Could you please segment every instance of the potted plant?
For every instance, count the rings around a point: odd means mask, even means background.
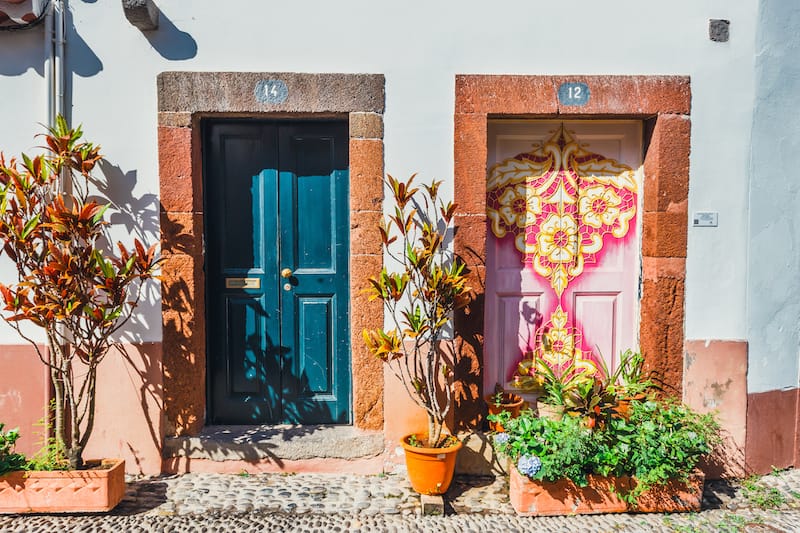
[[[525,411],[513,420],[504,413],[492,416],[505,426],[506,432],[494,435],[494,449],[511,460],[510,499],[517,513],[525,515],[580,514],[586,513],[623,512],[627,510],[671,512],[676,511],[699,510],[702,493],[702,473],[696,472],[696,465],[719,441],[719,427],[712,414],[700,415],[673,401],[633,401],[630,419],[612,417],[604,424],[590,429],[580,416],[565,415],[560,421],[539,418],[531,411]]]
[[[404,182],[387,175],[386,182],[392,194],[393,212],[383,218],[378,228],[384,250],[397,266],[392,272],[384,266],[376,276],[369,278],[369,298],[382,300],[392,327],[363,331],[363,337],[370,351],[386,363],[394,375],[404,386],[409,396],[427,413],[428,431],[425,435],[412,434],[402,438],[411,484],[419,493],[440,494],[446,491],[452,479],[456,453],[462,444],[455,437],[444,432],[444,425],[452,406],[451,389],[456,346],[452,324],[452,312],[469,304],[472,292],[467,283],[464,263],[447,251],[445,238],[456,208],[452,202],[444,203],[439,196],[439,180],[417,188],[414,175]]]
[[[522,397],[516,394],[509,392],[504,392],[503,388],[498,384],[496,384],[494,393],[484,397],[488,410],[488,414],[498,414],[501,412],[509,412],[512,418],[518,416],[523,405],[524,401]],[[489,427],[490,431],[500,432],[504,431],[502,425],[493,421],[489,421]]]
[[[58,117],[56,125],[43,134],[45,153],[32,158],[23,154],[21,160],[8,160],[0,153],[0,251],[14,264],[17,278],[14,283],[0,285],[0,296],[4,305],[2,319],[32,345],[41,362],[49,369],[53,393],[51,450],[55,459],[62,459],[71,471],[82,471],[67,481],[74,489],[62,493],[82,493],[78,509],[63,508],[53,501],[53,510],[103,510],[115,506],[124,493],[124,462],[84,461],[83,451],[93,431],[98,367],[116,343],[114,336],[128,321],[142,294],[142,282],[153,276],[158,264],[154,246],[147,249],[136,239],[130,249],[118,242],[118,254],[113,253],[103,217],[107,207],[89,196],[93,168],[102,158],[99,147],[83,141],[81,128],[70,128],[62,117]],[[108,491],[110,499],[96,508],[84,500],[93,490],[79,491],[80,480],[91,480],[104,474],[119,486]],[[2,507],[6,512],[42,511],[31,495]],[[35,473],[25,472],[12,479],[13,472],[0,478],[0,485],[36,478]],[[49,502],[58,491],[40,479],[37,492]],[[46,340],[46,349],[30,333],[29,325],[40,327]],[[69,478],[69,472],[57,472],[55,478]]]
[[[644,357],[641,353],[628,349],[620,355],[620,359],[617,368],[610,376],[608,380],[608,390],[616,396],[617,412],[622,416],[628,416],[631,400],[645,400],[648,394],[652,395],[658,388],[651,376],[645,373],[644,366]],[[609,375],[608,370],[603,366],[604,372]]]

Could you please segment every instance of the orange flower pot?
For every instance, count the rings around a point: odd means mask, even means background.
[[[503,393],[502,401],[499,406],[494,400],[494,395],[488,395],[484,397],[486,403],[488,408],[488,413],[496,415],[502,412],[510,412],[512,418],[518,417],[524,402],[523,398],[515,394],[507,393]],[[489,430],[497,432],[504,432],[505,430],[501,423],[489,421]]]
[[[121,501],[125,493],[125,460],[104,460],[102,461],[87,461],[88,465],[96,464],[97,468],[85,470],[61,471],[13,471],[0,476],[0,514],[35,513],[100,512],[110,511]]]
[[[412,435],[407,435],[400,440],[405,451],[406,463],[409,479],[414,490],[421,494],[439,495],[445,493],[449,487],[453,477],[455,465],[456,455],[463,445],[459,440],[452,446],[441,448],[431,448],[410,446],[407,441]]]

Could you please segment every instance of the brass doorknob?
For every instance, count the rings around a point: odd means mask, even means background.
[[[286,278],[290,278],[292,275],[292,270],[288,268],[283,268],[280,273],[281,277]]]

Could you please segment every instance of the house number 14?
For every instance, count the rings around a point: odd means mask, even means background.
[[[288,96],[288,89],[285,83],[279,79],[259,80],[255,86],[254,95],[258,102],[268,104],[279,104],[284,102]]]

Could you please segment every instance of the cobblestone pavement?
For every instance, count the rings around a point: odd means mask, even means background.
[[[109,515],[68,515],[0,516],[0,531],[40,532],[73,531],[89,532],[216,531],[231,533],[242,531],[282,531],[335,532],[340,531],[501,532],[505,531],[570,532],[753,532],[800,531],[800,470],[791,470],[766,476],[751,484],[706,483],[703,512],[683,514],[625,514],[563,517],[517,517],[508,503],[506,478],[457,477],[446,497],[446,516],[422,516],[420,500],[402,475],[365,476],[309,474],[268,474],[246,475],[191,474],[129,480],[127,493],[122,503]]]

